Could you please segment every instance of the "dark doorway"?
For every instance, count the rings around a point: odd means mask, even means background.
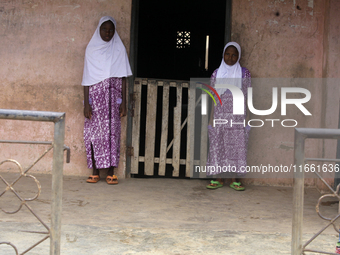
[[[231,0],[216,0],[212,2],[200,0],[166,0],[162,1],[148,0],[132,0],[131,37],[130,59],[132,63],[133,75],[129,80],[129,84],[134,84],[134,77],[153,79],[188,80],[192,77],[210,77],[213,71],[219,67],[222,57],[222,53],[225,42],[230,40],[230,24]],[[139,156],[144,156],[146,125],[146,102],[147,88],[141,91],[142,103],[140,121]],[[173,138],[173,124],[172,119],[176,102],[176,87],[170,87],[169,113],[168,145]],[[159,142],[162,119],[162,100],[163,88],[158,88],[156,129],[155,136]],[[181,131],[181,140],[180,159],[186,159],[186,151],[182,149],[186,147],[186,125]],[[188,90],[183,88],[182,111],[181,117],[182,123],[187,116],[187,98]],[[132,145],[132,119],[129,114],[128,122],[127,147]],[[144,172],[144,162],[139,162],[138,174],[131,175],[135,177],[145,177]],[[173,169],[172,164],[167,164],[165,177],[171,177]],[[179,177],[185,179],[185,166],[181,165]],[[155,157],[159,157],[159,151],[160,143],[155,143]],[[155,163],[154,177],[158,177],[158,164]],[[127,158],[127,170],[131,165],[131,158]],[[133,94],[133,87],[129,85],[129,95]],[[208,51],[206,50],[208,36]],[[173,153],[171,148],[168,154]]]
[[[163,1],[149,0],[139,0],[138,29],[137,71],[136,76],[141,77],[180,80],[188,80],[192,77],[210,77],[211,73],[219,66],[221,60],[225,37],[225,32],[226,0],[205,1],[203,0],[167,0]],[[206,46],[207,36],[209,36],[208,65],[206,65]]]

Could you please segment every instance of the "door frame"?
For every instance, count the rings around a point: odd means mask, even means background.
[[[127,124],[126,147],[127,148],[126,155],[126,166],[125,177],[128,178],[130,177],[131,169],[131,157],[133,153],[131,150],[132,146],[132,112],[131,105],[132,97],[134,90],[134,81],[136,77],[137,70],[138,42],[138,30],[139,8],[139,4],[140,0],[132,0],[131,4],[131,16],[130,39],[129,58],[132,71],[133,75],[128,78],[127,105],[128,109],[127,116]],[[232,4],[232,0],[226,0],[225,30],[224,39],[224,45],[231,40],[231,31],[232,27],[231,24]]]

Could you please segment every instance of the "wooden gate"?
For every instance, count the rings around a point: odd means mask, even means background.
[[[131,174],[138,174],[139,163],[144,161],[144,175],[150,176],[154,175],[154,167],[158,165],[158,176],[165,176],[166,165],[172,165],[173,169],[172,174],[173,177],[178,177],[180,173],[180,165],[185,165],[185,177],[205,177],[205,173],[194,173],[194,166],[206,166],[208,142],[207,128],[208,124],[208,115],[201,115],[200,101],[201,103],[201,89],[196,92],[196,88],[200,85],[192,84],[188,81],[155,80],[155,79],[136,78],[134,84],[134,92],[131,98],[132,126],[132,148],[130,148],[131,162]],[[140,143],[141,139],[141,125],[145,125],[145,143]],[[141,108],[145,109],[146,118],[141,121]],[[161,124],[160,133],[156,138],[156,126]],[[170,99],[170,90],[176,90],[176,96]],[[180,149],[185,150],[185,158],[180,158]],[[169,120],[169,111],[173,111],[173,118]],[[144,155],[140,155],[140,146],[145,151]],[[170,109],[169,102],[176,105],[173,109]],[[169,131],[172,135],[173,139],[168,139]],[[160,151],[155,153],[155,148],[156,144]],[[187,131],[185,135],[183,132],[185,125]],[[172,155],[169,156],[169,149],[172,149]],[[181,137],[185,137],[185,141],[181,141]],[[162,94],[157,92],[162,90]],[[169,126],[172,122],[174,126]],[[183,144],[187,145],[183,149]],[[156,158],[155,154],[159,154]]]

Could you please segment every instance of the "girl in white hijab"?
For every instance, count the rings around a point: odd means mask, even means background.
[[[211,182],[206,188],[213,189],[223,187],[223,178],[231,177],[232,181],[230,187],[238,191],[244,190],[244,188],[239,180],[235,179],[244,175],[246,171],[247,146],[249,130],[250,128],[247,124],[249,114],[239,115],[233,115],[233,96],[230,90],[223,88],[215,88],[221,98],[222,104],[212,105],[212,109],[209,124],[209,152],[207,166],[207,175],[217,175],[221,178]],[[219,68],[214,71],[211,77],[211,86],[215,87],[215,84],[231,84],[242,90],[244,97],[244,102],[247,103],[247,89],[251,86],[249,70],[240,66],[239,61],[241,57],[241,47],[235,42],[230,42],[224,48],[222,56],[222,60]],[[212,127],[214,119],[223,119],[229,122],[225,124]],[[245,109],[247,109],[245,104]]]
[[[120,152],[120,141],[121,125],[120,118],[126,115],[126,77],[131,76],[132,74],[125,48],[116,30],[116,22],[111,16],[106,16],[101,18],[97,27],[86,49],[85,56],[82,86],[84,86],[84,114],[85,118],[84,133],[84,138],[87,156],[87,163],[89,168],[93,168],[93,174],[88,177],[87,182],[94,183],[100,181],[99,170],[108,170],[108,175],[106,179],[108,184],[118,184],[118,178],[114,173],[114,169],[118,168]]]

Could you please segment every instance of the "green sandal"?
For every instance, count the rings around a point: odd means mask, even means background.
[[[211,189],[215,189],[223,187],[223,183],[222,185],[219,181],[214,181],[212,179],[210,184],[206,186],[206,188]]]
[[[235,190],[238,191],[243,191],[246,189],[243,187],[239,187],[241,186],[241,182],[234,182],[230,184],[230,187]]]

